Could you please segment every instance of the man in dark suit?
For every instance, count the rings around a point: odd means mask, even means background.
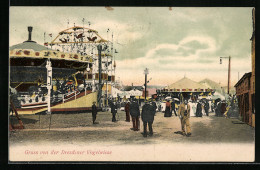
[[[196,113],[196,117],[202,117],[202,106],[200,100],[197,105]]]
[[[175,100],[173,99],[171,103],[171,107],[172,111],[174,111],[175,116],[177,116],[175,108]]]
[[[116,119],[117,107],[115,102],[114,102],[112,103],[111,104],[111,108],[112,118],[112,122],[116,122]]]
[[[204,108],[206,115],[209,116],[209,103],[210,102],[206,101]]]
[[[130,110],[130,114],[132,118],[133,125],[133,129],[134,131],[138,131],[140,129],[139,125],[139,121],[140,111],[138,103],[134,100],[130,105],[129,110]]]
[[[151,102],[150,104],[147,102],[146,102],[142,109],[142,113],[141,116],[143,123],[144,129],[143,136],[146,137],[147,137],[147,123],[149,127],[149,136],[152,136],[153,135],[153,131],[152,126],[154,119],[154,115],[155,113]]]
[[[92,116],[93,124],[95,124],[96,117],[97,113],[97,108],[95,104],[97,102],[93,102],[92,109]]]
[[[156,106],[155,99],[153,99],[152,104],[152,105],[154,112],[154,116],[156,114],[157,104]]]
[[[130,114],[129,113],[130,109],[130,105],[129,100],[125,105],[126,119],[125,121],[130,122]]]

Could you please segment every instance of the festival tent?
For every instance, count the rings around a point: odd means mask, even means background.
[[[139,90],[133,89],[129,91],[128,90],[128,94],[131,96],[142,96],[143,92]]]
[[[116,97],[122,93],[123,92],[118,89],[113,87],[112,88],[112,97]]]
[[[188,78],[185,77],[176,82],[166,87],[165,90],[169,91],[178,92],[205,92],[209,89],[208,87],[198,83]]]

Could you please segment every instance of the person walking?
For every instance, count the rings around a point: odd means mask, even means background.
[[[152,105],[154,112],[154,116],[156,114],[157,104],[156,106],[155,99],[153,99],[152,104]]]
[[[111,108],[112,118],[112,122],[116,122],[117,120],[116,119],[117,107],[115,102],[111,103]]]
[[[175,100],[173,99],[171,103],[171,108],[175,115],[176,116],[177,116],[175,108]]]
[[[184,100],[184,102],[180,105],[179,110],[179,114],[181,122],[182,134],[187,136],[187,137],[191,136],[191,131],[189,119],[190,117],[190,106],[187,101],[188,100]],[[186,127],[186,132],[185,130]]]
[[[95,122],[97,113],[97,111],[98,113],[97,108],[95,104],[97,102],[93,102],[92,109],[92,118],[93,124],[97,124]]]
[[[130,122],[130,114],[129,113],[130,109],[130,105],[129,101],[128,101],[125,106],[126,118],[125,122],[126,120],[126,122]]]
[[[209,116],[209,102],[207,100],[204,106],[205,112],[206,112],[206,116]]]
[[[170,110],[171,112],[171,105],[169,101],[170,100],[167,100],[166,105],[166,107],[164,117],[171,117]]]
[[[197,104],[196,115],[198,117],[202,117],[202,106],[200,100]]]
[[[155,115],[154,109],[151,102],[150,105],[146,100],[144,107],[143,105],[142,109],[141,118],[143,122],[144,131],[143,132],[143,136],[146,137],[147,137],[147,125],[148,123],[149,131],[149,136],[152,136],[153,134],[153,130],[152,126],[154,119],[154,113]]]
[[[131,128],[135,131],[139,131],[140,127],[139,128],[139,123],[140,111],[138,103],[134,100],[130,105],[130,110],[129,108],[130,112],[130,116],[131,114],[133,124],[133,128]]]
[[[223,116],[226,111],[227,105],[225,100],[224,100],[221,105],[221,116]]]

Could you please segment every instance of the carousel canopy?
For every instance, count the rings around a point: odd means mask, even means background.
[[[192,80],[185,77],[176,82],[172,84],[165,88],[165,89],[170,90],[177,91],[181,91],[185,92],[186,91],[192,92],[201,91],[198,89],[207,89],[209,88]]]
[[[49,50],[51,50],[46,47],[42,45],[35,43],[37,42],[26,41],[25,42],[11,46],[10,49],[10,50],[19,49],[31,49],[35,51]]]

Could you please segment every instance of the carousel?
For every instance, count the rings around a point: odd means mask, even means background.
[[[109,94],[105,93],[101,97],[99,91],[109,86],[113,86],[115,79],[115,61],[113,45],[113,41],[106,40],[101,37],[96,30],[84,27],[74,26],[59,32],[57,36],[50,42],[46,42],[44,33],[44,45],[41,45],[32,40],[32,27],[28,27],[28,41],[9,47],[9,70],[10,80],[9,84],[10,90],[10,102],[19,114],[34,114],[50,112],[78,112],[90,110],[93,102],[101,103],[107,98]],[[102,46],[102,51],[98,50],[98,46]]]

